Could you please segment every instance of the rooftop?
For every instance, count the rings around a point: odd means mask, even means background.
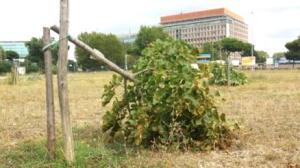
[[[162,16],[161,19],[161,24],[165,24],[175,22],[181,21],[190,20],[201,18],[211,17],[216,16],[225,16],[223,15],[229,16],[233,18],[242,22],[244,22],[244,18],[239,15],[225,8],[217,8],[219,9],[214,9],[199,11],[194,12],[182,13],[174,15]]]

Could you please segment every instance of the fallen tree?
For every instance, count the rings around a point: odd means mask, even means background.
[[[69,39],[68,40],[77,46],[81,48],[90,53],[92,57],[96,60],[100,61],[107,65],[112,71],[114,71],[118,73],[125,78],[131,81],[135,81],[134,76],[126,71],[125,71],[112,62],[106,58],[105,57],[101,52],[97,50],[92,48],[80,40],[76,39],[69,35],[70,36],[64,37]],[[51,27],[51,30],[59,34],[59,27],[58,27],[54,25],[54,26]]]

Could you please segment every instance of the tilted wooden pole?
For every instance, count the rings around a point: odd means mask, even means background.
[[[44,53],[45,70],[46,86],[46,94],[47,114],[47,142],[48,156],[51,161],[55,158],[55,143],[56,139],[55,134],[55,122],[54,103],[53,88],[52,69],[52,56],[51,52],[48,48]],[[43,45],[46,46],[50,44],[50,29],[44,27],[43,30]]]
[[[67,40],[69,25],[69,0],[60,0],[60,21],[59,48],[58,71],[58,91],[61,115],[62,126],[64,145],[64,156],[67,162],[70,164],[74,163],[74,146],[72,128],[70,116],[69,103],[68,93],[67,72],[67,68],[68,46],[68,38]]]
[[[129,80],[134,82],[135,81],[134,76],[129,73],[125,71],[115,64],[106,58],[105,57],[101,52],[97,50],[92,48],[83,42],[78,39],[74,38],[73,38],[69,36],[68,39],[77,46],[83,49],[91,54],[94,58],[95,59],[104,63],[113,71],[114,71],[121,75],[125,78]],[[52,26],[51,29],[52,30],[57,33],[58,33],[59,35],[60,31],[59,27],[56,26]]]

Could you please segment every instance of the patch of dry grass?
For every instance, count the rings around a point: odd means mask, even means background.
[[[178,152],[158,152],[147,150],[142,150],[133,156],[129,157],[124,165],[131,167],[289,167],[293,167],[300,166],[300,71],[294,70],[274,71],[250,71],[246,72],[250,83],[239,87],[218,87],[226,100],[218,104],[220,112],[226,113],[229,118],[239,121],[242,127],[239,134],[239,139],[236,140],[231,148],[225,151],[202,152],[198,153],[188,152],[184,153]],[[4,78],[0,78],[0,148],[5,148],[12,147],[24,142],[44,138],[46,129],[45,116],[45,101],[44,76],[23,76],[18,86],[5,85]],[[70,74],[69,77],[70,104],[74,128],[86,125],[91,125],[97,128],[106,109],[102,108],[100,98],[103,91],[103,85],[107,83],[111,78],[112,72],[103,72],[99,73],[90,73]],[[59,131],[59,115],[57,97],[57,90],[55,86],[57,126]]]

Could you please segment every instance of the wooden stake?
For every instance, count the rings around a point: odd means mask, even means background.
[[[44,53],[45,70],[46,86],[46,91],[47,117],[47,142],[48,156],[50,160],[54,160],[55,158],[55,143],[56,139],[55,134],[55,122],[54,103],[53,88],[52,69],[52,56],[51,52],[48,48]],[[50,29],[48,28],[43,28],[43,45],[45,46],[49,44],[50,44]]]
[[[69,0],[60,0],[60,21],[59,48],[58,71],[58,92],[60,105],[61,115],[62,126],[64,146],[64,156],[66,160],[70,165],[74,163],[74,146],[72,128],[70,116],[69,105],[68,91],[67,74],[67,68],[68,46],[68,38],[67,40],[69,25]]]
[[[69,40],[77,46],[83,49],[91,54],[94,58],[95,59],[104,63],[113,71],[114,71],[121,75],[125,78],[131,81],[135,81],[134,77],[129,73],[125,71],[112,62],[106,58],[105,57],[101,52],[97,50],[92,48],[83,42],[75,38],[73,38],[69,36]],[[57,33],[60,33],[60,31],[58,27],[56,26],[52,26],[51,29],[52,30]]]
[[[231,63],[230,58],[228,54],[227,59],[227,86],[229,87],[231,84],[230,79],[231,81],[230,76],[230,61]]]
[[[17,85],[18,81],[18,75],[17,66],[15,62],[13,62],[13,65],[11,69],[11,84],[13,85]]]

